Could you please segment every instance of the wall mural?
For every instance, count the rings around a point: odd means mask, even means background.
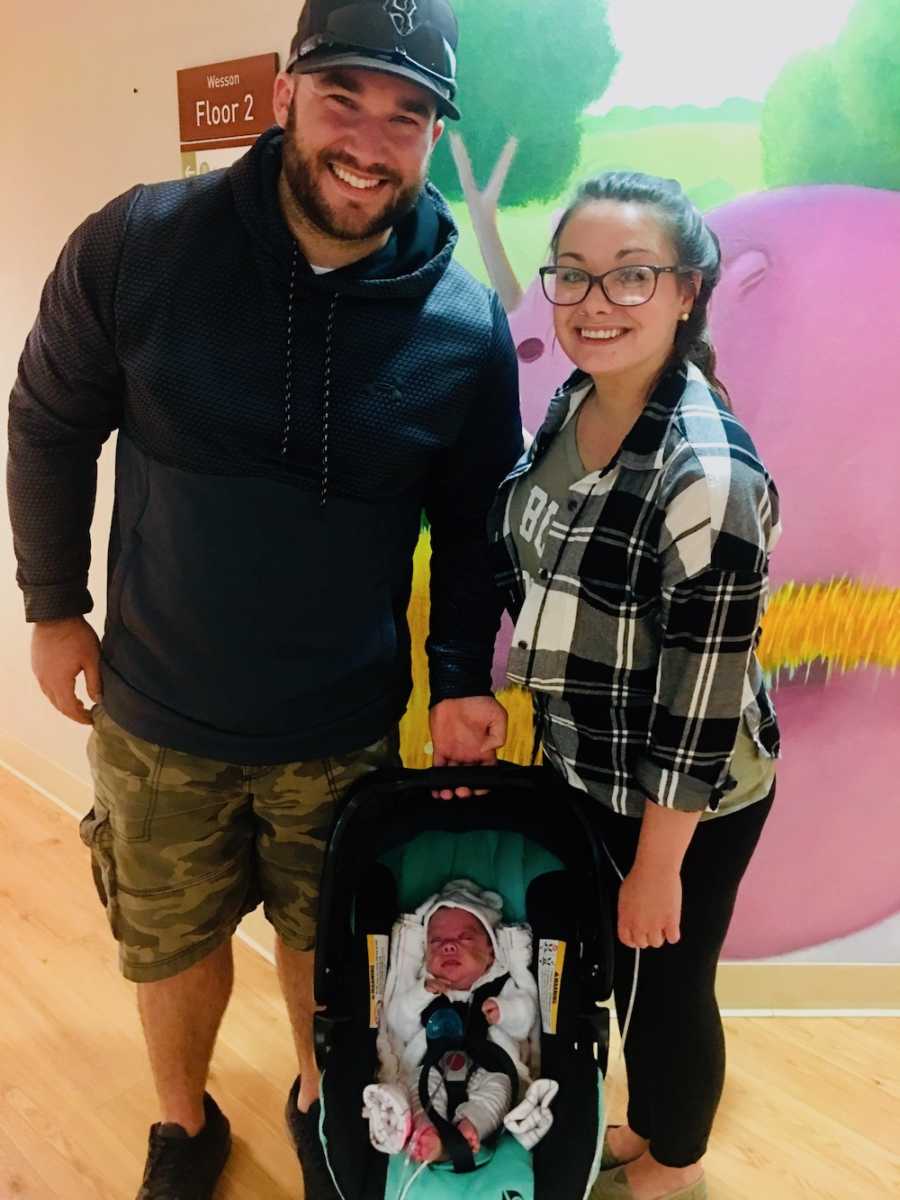
[[[498,291],[508,312],[519,357],[524,424],[533,433],[570,365],[554,343],[550,310],[536,282],[555,218],[578,180],[609,167],[636,169],[679,178],[722,240],[725,272],[711,312],[720,373],[779,486],[786,530],[773,562],[773,596],[759,653],[774,686],[784,745],[777,804],[744,886],[725,952],[730,958],[900,962],[900,568],[897,381],[900,377],[897,289],[900,278],[900,0],[759,0],[750,8],[733,0],[480,0],[454,0],[461,28],[460,103],[464,118],[438,145],[431,175],[450,201],[461,232],[458,260]],[[409,616],[416,646],[414,699],[403,725],[404,760],[418,767],[428,762],[427,678],[422,647],[427,627],[428,533],[422,531]],[[500,690],[513,718],[505,757],[527,762],[532,737],[529,700],[523,692]],[[502,690],[510,630],[506,622],[497,649],[494,684]],[[238,153],[218,149],[194,166],[200,171],[227,164]]]
[[[461,30],[460,103],[464,118],[437,149],[432,175],[452,203],[461,231],[460,260],[497,289],[506,305],[519,356],[524,424],[534,432],[554,390],[572,368],[553,340],[551,313],[536,278],[556,215],[578,179],[609,167],[637,169],[679,178],[722,240],[726,268],[711,314],[721,373],[782,493],[786,532],[773,560],[773,597],[760,647],[784,733],[779,798],[744,887],[725,952],[730,958],[788,957],[808,961],[900,961],[900,673],[900,475],[895,462],[900,426],[896,396],[900,365],[896,292],[900,271],[900,0],[827,0],[791,5],[761,3],[749,30],[745,7],[714,0],[672,5],[662,0],[545,0],[456,0]],[[528,696],[507,690],[501,694],[514,716],[507,756],[525,762],[532,744]],[[407,761],[424,764],[427,722],[420,655],[416,701],[403,729]],[[421,544],[411,618],[420,646],[427,624],[427,532]],[[495,663],[495,682],[501,689],[510,629],[505,623]]]

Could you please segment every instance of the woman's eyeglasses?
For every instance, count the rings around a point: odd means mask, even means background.
[[[657,288],[659,276],[663,274],[685,274],[685,269],[678,266],[632,265],[616,268],[599,275],[593,275],[581,268],[557,265],[541,267],[540,274],[543,290],[547,299],[554,305],[567,306],[580,304],[586,299],[595,284],[599,286],[606,299],[614,305],[631,307],[647,303],[654,297]]]

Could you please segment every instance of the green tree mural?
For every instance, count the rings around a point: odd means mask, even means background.
[[[845,183],[900,190],[900,0],[859,0],[838,40],[831,46],[801,56],[787,66],[766,97],[761,128],[765,176],[768,186],[816,183]]]
[[[519,147],[503,185],[503,205],[519,205],[535,199],[553,199],[564,189],[578,161],[580,141],[579,118],[585,107],[604,93],[618,58],[607,24],[606,0],[455,0],[460,29],[459,101],[462,114],[459,130],[477,180],[486,183],[511,136],[516,139]],[[431,177],[449,199],[460,200],[464,193],[447,139],[437,146]]]

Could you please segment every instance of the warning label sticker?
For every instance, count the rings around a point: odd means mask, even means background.
[[[557,1029],[560,987],[567,942],[553,939],[541,939],[539,943],[538,958],[538,981],[543,1031],[549,1034],[555,1034]]]
[[[388,966],[389,939],[388,935],[368,934],[367,939],[369,993],[369,1028],[375,1028],[379,1025],[384,995]]]

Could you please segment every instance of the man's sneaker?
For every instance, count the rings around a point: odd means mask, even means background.
[[[212,1200],[216,1183],[226,1163],[231,1147],[229,1123],[210,1095],[204,1093],[205,1125],[195,1136],[189,1136],[181,1125],[156,1123],[150,1129],[148,1154],[143,1180],[136,1200]]]
[[[304,1184],[304,1195],[307,1200],[341,1200],[328,1167],[319,1134],[319,1125],[321,1113],[320,1101],[316,1101],[306,1113],[301,1113],[297,1106],[299,1091],[299,1077],[290,1090],[285,1110],[286,1123],[300,1163]]]

